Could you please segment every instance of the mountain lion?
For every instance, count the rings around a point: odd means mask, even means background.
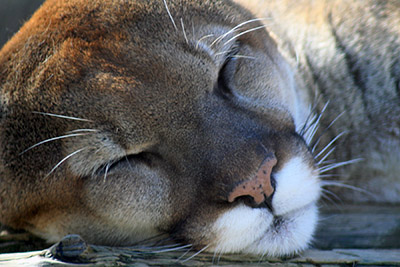
[[[400,109],[399,104],[399,9],[391,6],[399,2],[357,1],[351,4],[345,1],[241,1],[258,14],[258,19],[238,4],[222,0],[189,1],[185,0],[72,0],[68,1],[48,0],[0,51],[0,221],[14,228],[23,228],[54,243],[67,234],[79,234],[90,243],[110,245],[130,245],[164,234],[199,249],[224,253],[244,252],[274,256],[291,255],[307,247],[311,240],[318,219],[317,204],[323,186],[340,184],[326,179],[331,169],[349,164],[340,174],[357,178],[343,187],[362,187],[370,193],[338,192],[344,200],[361,201],[397,202],[400,198],[398,177],[400,153],[399,136]],[[332,143],[338,143],[336,152]]]

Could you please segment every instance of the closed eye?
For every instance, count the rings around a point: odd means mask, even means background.
[[[218,79],[214,89],[216,93],[225,98],[229,98],[233,96],[234,91],[235,87],[234,82],[234,77],[237,70],[237,63],[238,59],[234,56],[239,52],[240,46],[239,48],[239,43],[235,43],[235,44],[227,55],[226,59],[219,72]]]
[[[127,168],[133,171],[132,165],[133,166],[139,164],[143,164],[149,167],[153,167],[155,159],[156,160],[162,159],[161,155],[157,154],[158,153],[146,152],[141,152],[137,154],[126,155],[116,160],[112,160],[107,163],[104,164],[100,167],[99,167],[95,173],[97,175],[103,176],[106,178],[108,174],[112,172],[122,168],[126,169]]]

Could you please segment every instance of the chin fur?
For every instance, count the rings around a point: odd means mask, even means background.
[[[282,169],[276,175],[277,185],[274,197],[272,202],[273,206],[273,212],[265,208],[253,208],[240,204],[220,216],[213,225],[213,232],[217,233],[215,238],[208,250],[218,253],[246,253],[263,255],[271,257],[277,257],[293,255],[307,248],[312,239],[318,219],[318,210],[316,205],[320,192],[320,186],[318,176],[314,170],[298,156],[288,161]]]

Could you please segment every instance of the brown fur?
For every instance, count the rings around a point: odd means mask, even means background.
[[[346,1],[285,1],[245,2],[261,16],[278,44],[261,27],[261,21],[248,22],[254,17],[247,11],[228,1],[167,1],[168,10],[162,1],[116,1],[48,0],[10,41],[0,50],[0,221],[6,225],[29,230],[53,242],[70,233],[77,233],[93,244],[128,245],[163,232],[200,248],[226,252],[249,252],[277,256],[291,254],[305,248],[310,240],[317,218],[315,203],[319,195],[318,166],[300,131],[312,105],[315,93],[321,96],[316,112],[330,99],[331,103],[321,122],[322,132],[344,108],[348,111],[323,137],[317,152],[343,130],[350,131],[333,156],[339,161],[363,156],[365,168],[355,164],[346,170],[347,174],[360,176],[355,185],[366,185],[381,201],[400,202],[397,162],[399,147],[398,63],[395,59],[399,38],[395,26],[381,35],[386,23],[396,25],[398,16],[388,4],[380,13],[361,1],[349,6]],[[278,160],[265,170],[266,180],[276,181],[273,194],[253,198],[237,185],[248,185],[267,156]],[[345,198],[360,201],[366,197],[347,194]],[[228,198],[233,191],[241,193],[232,200]],[[228,32],[245,21],[249,21],[234,31]],[[71,137],[50,141],[65,134]],[[364,38],[363,31],[375,39]],[[386,179],[381,187],[376,181]],[[377,19],[379,15],[385,18],[384,23]],[[384,45],[387,37],[392,45]]]
[[[1,115],[0,152],[1,195],[0,210],[2,223],[15,227],[28,229],[52,241],[70,233],[79,233],[90,242],[125,245],[162,232],[172,233],[177,237],[199,246],[212,240],[213,234],[205,230],[223,212],[238,204],[227,202],[228,194],[237,184],[253,174],[268,153],[272,152],[280,159],[274,170],[278,170],[290,155],[302,154],[312,166],[312,158],[301,138],[296,134],[290,113],[292,101],[284,102],[284,98],[293,99],[294,92],[288,68],[265,31],[249,33],[237,39],[242,43],[241,53],[255,53],[260,59],[249,65],[247,60],[239,60],[243,73],[254,72],[252,79],[238,75],[234,88],[247,98],[257,100],[260,104],[233,99],[217,88],[218,74],[225,60],[224,56],[209,58],[204,51],[196,47],[196,41],[213,31],[216,37],[224,32],[208,25],[210,19],[228,29],[251,18],[249,13],[235,5],[217,1],[170,3],[170,8],[178,23],[182,17],[190,41],[186,42],[181,24],[176,31],[161,1],[64,1],[48,0],[0,52]],[[86,132],[82,135],[49,142],[27,149],[41,141],[70,133],[78,129],[91,129],[97,132]],[[229,50],[232,43],[219,42],[214,48],[217,52]],[[83,118],[83,120],[64,119],[42,114],[47,113]],[[76,151],[73,155],[52,172],[55,165]],[[108,173],[106,165],[121,160]],[[262,73],[255,72],[259,68],[265,69]],[[257,21],[250,26],[261,25]]]

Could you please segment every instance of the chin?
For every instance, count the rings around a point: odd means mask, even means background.
[[[318,220],[318,212],[317,203],[320,193],[320,186],[318,175],[315,171],[299,158],[294,158],[285,164],[284,168],[276,174],[277,185],[275,193],[272,200],[272,209],[264,208],[252,208],[242,203],[230,210],[222,214],[216,221],[213,226],[213,232],[218,233],[208,250],[217,253],[246,253],[274,257],[292,256],[307,248],[312,240],[313,236]]]

